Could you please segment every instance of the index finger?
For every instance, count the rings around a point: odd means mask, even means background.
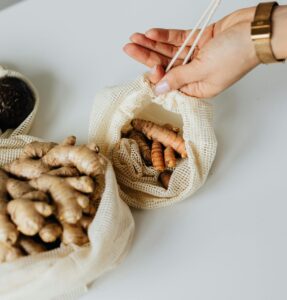
[[[145,34],[145,36],[152,40],[159,42],[170,44],[177,46],[181,46],[184,42],[188,36],[191,31],[192,30],[184,30],[170,29],[155,28],[148,30]],[[214,24],[207,26],[198,44],[199,48],[203,47],[213,36],[214,28]],[[191,46],[194,41],[199,33],[200,29],[198,29],[193,36],[188,43],[188,46]]]

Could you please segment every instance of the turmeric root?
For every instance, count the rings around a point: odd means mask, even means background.
[[[151,164],[151,151],[149,146],[144,135],[140,132],[133,130],[129,133],[129,138],[135,140],[139,148],[141,155],[147,164]]]
[[[15,160],[9,164],[3,166],[4,170],[16,176],[28,179],[31,179],[39,177],[42,174],[47,172],[51,169],[40,160],[35,160],[27,158],[24,159],[19,159]]]
[[[47,173],[47,174],[55,176],[66,177],[71,177],[78,176],[80,175],[78,170],[74,167],[59,167],[61,168],[54,169],[48,172]]]
[[[68,166],[74,166],[82,173],[92,176],[96,176],[104,173],[104,159],[100,156],[98,154],[95,148],[94,144],[90,145],[72,146],[73,145],[60,144],[48,152],[42,159],[44,163],[48,165],[53,167]]]
[[[175,168],[176,166],[176,159],[175,154],[173,148],[172,148],[169,146],[165,148],[164,153],[164,159],[166,167],[171,168]]]
[[[163,149],[161,143],[156,140],[154,140],[152,144],[152,149],[151,153],[152,163],[153,167],[158,171],[162,172],[165,168],[164,158],[163,153]]]
[[[23,256],[24,255],[20,249],[15,246],[10,245],[6,243],[0,242],[0,263],[9,262],[13,261]]]
[[[21,158],[41,158],[46,154],[54,147],[58,144],[51,142],[41,142],[35,141],[30,143],[25,146],[21,155]]]
[[[19,244],[22,249],[29,255],[37,254],[46,251],[46,249],[43,244],[39,243],[35,241],[31,238],[23,237],[23,235],[20,239]]]
[[[34,189],[26,182],[20,180],[12,179],[14,178],[9,178],[7,181],[6,185],[7,189],[8,192],[13,199],[22,197],[23,195],[28,193],[29,192],[34,191]]]
[[[7,210],[12,220],[17,227],[18,231],[19,231],[28,236],[32,236],[38,233],[43,226],[45,222],[44,217],[50,216],[53,212],[53,207],[45,202],[33,202],[29,199],[25,199],[19,198],[21,199],[16,199],[9,202],[7,206]]]
[[[177,152],[181,155],[182,158],[186,158],[187,154],[184,141],[183,138],[172,130],[163,126],[158,125],[150,121],[148,121],[140,119],[135,119],[132,121],[132,125],[134,129],[146,135],[148,139],[156,140],[163,144],[166,147],[170,146],[171,147]]]
[[[173,172],[169,171],[165,170],[167,171],[162,172],[159,177],[159,179],[161,183],[165,189],[168,189],[169,183],[172,173]]]
[[[39,233],[39,235],[43,242],[48,243],[50,243],[54,242],[60,237],[62,233],[62,229],[61,225],[54,221],[50,221],[43,226]]]
[[[76,224],[68,224],[64,223],[63,226],[62,240],[63,244],[67,245],[71,244],[75,244],[79,246],[81,246],[89,242],[88,237],[81,226],[82,225]]]
[[[175,127],[172,125],[168,123],[163,125],[165,126],[164,127],[175,132],[175,133],[179,133],[180,132],[180,128],[176,127]]]
[[[30,181],[31,186],[44,192],[49,192],[56,204],[57,210],[57,214],[60,221],[73,224],[77,223],[82,217],[82,209],[88,207],[89,203],[89,198],[77,191],[72,187],[68,183],[64,178],[57,177],[50,175],[42,175],[38,178]]]

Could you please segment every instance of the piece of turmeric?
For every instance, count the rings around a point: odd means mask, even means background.
[[[172,173],[171,171],[165,170],[167,171],[162,172],[159,177],[159,180],[164,188],[167,189],[168,189],[169,183]]]
[[[168,128],[156,124],[150,121],[148,121],[140,119],[134,119],[131,123],[134,129],[146,135],[146,137],[150,139],[159,141],[161,143],[166,147],[170,146],[171,147],[177,152],[181,155],[182,158],[186,158],[187,156],[184,139],[178,134]]]
[[[129,133],[128,137],[131,139],[135,140],[138,146],[142,157],[145,161],[146,163],[150,165],[151,163],[151,151],[150,147],[147,142],[145,136],[141,133],[137,131],[133,130]]]
[[[156,140],[154,140],[152,144],[152,149],[151,154],[152,164],[155,169],[160,172],[162,172],[165,168],[164,157],[162,144]]]

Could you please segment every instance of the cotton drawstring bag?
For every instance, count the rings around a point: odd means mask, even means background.
[[[134,230],[134,220],[128,207],[121,199],[118,192],[118,188],[113,168],[110,162],[106,158],[105,189],[95,217],[88,230],[90,243],[84,247],[74,246],[62,246],[57,249],[39,254],[21,258],[13,262],[0,264],[0,300],[8,300],[39,299],[43,300],[58,299],[76,299],[88,289],[88,285],[105,272],[117,266],[124,258],[130,247]],[[35,106],[33,110],[20,126],[14,130],[8,130],[0,135],[0,164],[2,165],[11,161],[18,157],[26,144],[38,139],[27,135],[34,119],[39,103],[38,94],[30,81],[18,73],[0,68],[0,77],[11,76],[20,78],[26,82],[31,89],[35,97]]]
[[[135,81],[125,85],[108,88],[97,94],[91,116],[89,132],[89,141],[96,141],[102,151],[112,162],[120,188],[120,195],[128,205],[136,208],[147,209],[152,209],[167,206],[185,199],[197,191],[204,183],[207,177],[216,153],[217,143],[212,123],[212,106],[205,101],[190,97],[178,91],[172,91],[165,95],[155,96],[151,85],[144,75]],[[160,124],[170,123],[174,126],[181,128],[186,147],[188,158],[180,161],[176,167],[170,180],[168,190],[164,189],[158,182],[159,173],[152,168],[145,165],[142,159],[136,142],[130,139],[121,138],[121,130],[130,124],[133,118],[140,118]],[[99,103],[104,104],[99,111]]]

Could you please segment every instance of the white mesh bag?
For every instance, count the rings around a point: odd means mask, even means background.
[[[146,77],[142,76],[134,82],[120,86],[108,88],[97,94],[91,116],[89,135],[90,141],[96,141],[102,151],[112,162],[120,188],[120,195],[130,206],[145,209],[152,209],[167,206],[182,200],[191,195],[204,184],[216,154],[217,143],[212,123],[212,105],[206,102],[186,95],[178,91],[173,91],[165,95],[155,96],[152,88]],[[162,124],[168,123],[181,128],[186,147],[188,158],[179,162],[173,173],[167,191],[158,183],[158,172],[154,171],[152,167],[146,167],[141,158],[138,147],[133,140],[121,139],[121,130],[128,125],[133,118],[140,118]],[[104,106],[100,109],[98,107],[100,102]]]
[[[105,176],[105,189],[95,217],[88,230],[90,243],[84,247],[72,246],[63,246],[57,249],[36,255],[24,257],[10,263],[0,264],[0,300],[42,299],[76,299],[88,289],[88,285],[105,272],[117,266],[124,258],[130,247],[134,230],[134,220],[128,207],[121,199],[118,192],[118,188],[113,168],[107,159],[107,164]],[[28,80],[18,73],[1,69],[1,76],[14,76],[21,77],[30,87],[34,93],[36,101],[35,108],[22,124],[15,130],[8,130],[0,136],[0,166],[11,161],[19,156],[24,146],[37,138],[26,135],[31,127],[39,102],[38,95],[33,86]]]

